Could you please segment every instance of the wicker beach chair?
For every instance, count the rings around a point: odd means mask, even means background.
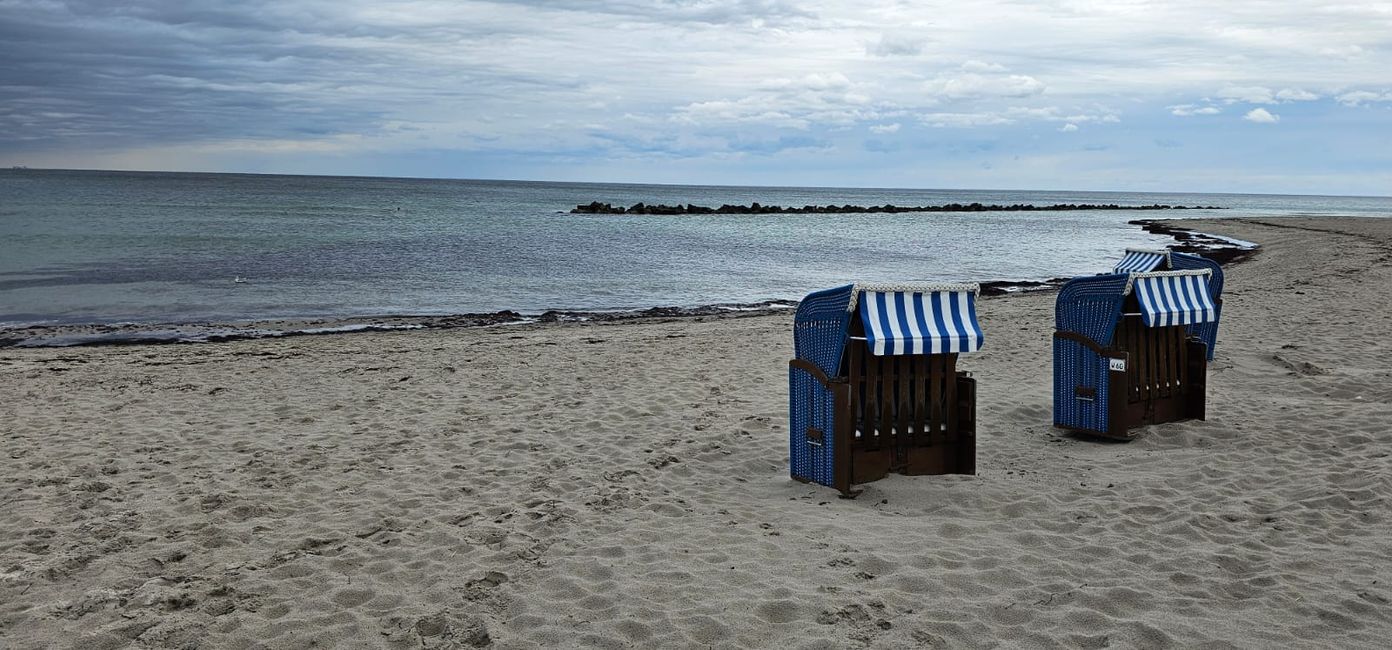
[[[790,474],[794,479],[834,487],[849,497],[859,493],[851,486],[880,479],[892,471],[912,475],[975,472],[975,380],[955,368],[958,354],[978,350],[984,338],[976,318],[977,284],[907,284],[895,285],[857,284],[811,293],[800,303],[794,321],[795,359],[790,361]]]
[[[1147,272],[1170,270],[1209,270],[1208,283],[1208,293],[1214,304],[1215,315],[1212,321],[1192,324],[1186,327],[1187,332],[1205,343],[1207,359],[1211,362],[1214,357],[1219,323],[1221,319],[1222,299],[1222,292],[1224,280],[1223,269],[1219,263],[1198,255],[1160,250],[1127,248],[1123,257],[1114,267],[1114,273]]]
[[[1204,258],[1180,253],[1129,250],[1112,274],[1074,278],[1062,288],[1056,302],[1056,329],[1054,336],[1054,426],[1120,439],[1129,439],[1132,427],[1192,418],[1204,420],[1207,360],[1211,359],[1222,305],[1213,293],[1222,289],[1221,268]]]

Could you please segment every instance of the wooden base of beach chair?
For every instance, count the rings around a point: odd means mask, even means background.
[[[1099,354],[1116,362],[1119,367],[1106,372],[1107,429],[1099,430],[1057,425],[1061,428],[1113,439],[1130,440],[1135,436],[1130,430],[1140,426],[1192,419],[1205,420],[1206,373],[1207,367],[1206,344],[1187,337],[1183,326],[1146,328],[1138,316],[1126,316],[1115,331],[1112,348],[1099,350]],[[1075,388],[1075,399],[1096,399],[1099,391],[1095,388],[1080,386]]]
[[[850,446],[850,482],[862,484],[883,478],[892,472],[909,475],[975,474],[975,379],[955,370],[956,354],[879,357],[867,353],[862,345],[848,350],[847,360],[852,438]]]

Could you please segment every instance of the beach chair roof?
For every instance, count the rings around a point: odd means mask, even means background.
[[[1158,269],[1173,269],[1170,251],[1134,248],[1127,248],[1123,257],[1114,267],[1113,273],[1122,273],[1152,272]]]
[[[1210,361],[1214,358],[1218,327],[1222,310],[1221,296],[1224,284],[1224,271],[1219,263],[1199,255],[1157,250],[1128,249],[1122,260],[1146,258],[1159,267],[1167,266],[1169,270],[1140,272],[1120,270],[1107,274],[1074,277],[1062,287],[1055,302],[1055,330],[1078,333],[1099,346],[1110,346],[1129,296],[1135,291],[1145,292],[1138,295],[1139,311],[1144,311],[1143,325],[1187,324],[1187,335],[1199,338],[1207,346],[1207,357]],[[1198,278],[1202,287],[1190,292],[1193,280],[1146,281],[1145,276],[1164,277],[1167,272],[1172,277]],[[1149,302],[1149,298],[1161,298],[1159,291],[1163,283],[1167,300],[1173,294],[1174,301]],[[1182,303],[1178,293],[1170,294],[1171,284],[1185,289]]]
[[[978,284],[908,283],[856,283],[810,293],[800,302],[794,317],[794,344],[797,358],[814,364],[829,376],[836,376],[841,365],[843,352],[849,339],[852,319],[857,317],[864,326],[867,345],[875,356],[971,352],[980,348],[984,339],[976,314],[975,301],[979,291]]]
[[[904,284],[857,283],[851,293],[848,310],[858,312],[871,353],[877,356],[958,353],[974,352],[981,347],[984,337],[976,316],[975,302],[980,285],[959,283],[945,284],[913,283]]]
[[[1144,323],[1148,327],[1158,327],[1176,325],[1189,325],[1215,321],[1217,314],[1215,302],[1210,294],[1208,281],[1211,271],[1207,269],[1143,273],[1130,274],[1122,295],[1136,294]]]

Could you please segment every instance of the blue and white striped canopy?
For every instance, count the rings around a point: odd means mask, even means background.
[[[1155,327],[1212,322],[1216,317],[1216,308],[1208,290],[1209,270],[1135,274],[1131,276],[1131,283],[1140,304],[1143,320],[1147,327]]]
[[[1168,251],[1161,251],[1127,248],[1123,258],[1114,267],[1113,273],[1137,273],[1150,272],[1160,268],[1170,268]]]
[[[876,356],[973,352],[980,348],[984,338],[976,317],[975,298],[979,289],[977,285],[858,285],[859,309],[869,348]]]

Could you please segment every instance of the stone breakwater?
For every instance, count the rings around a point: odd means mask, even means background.
[[[1217,206],[1148,205],[1090,204],[1055,204],[1051,205],[1015,204],[1006,205],[973,203],[967,204],[953,203],[935,206],[897,206],[890,204],[865,206],[849,205],[807,205],[800,207],[793,206],[765,205],[756,202],[749,205],[735,205],[725,204],[715,208],[690,204],[667,205],[663,204],[649,205],[641,202],[628,207],[595,201],[588,204],[577,205],[570,213],[575,214],[628,214],[651,215],[726,214],[813,214],[838,213],[964,212],[1057,211],[1100,210],[1154,210],[1225,209]]]
[[[1171,222],[1144,219],[1131,221],[1127,224],[1140,226],[1145,231],[1153,234],[1171,236],[1176,242],[1168,246],[1170,251],[1196,254],[1213,260],[1224,265],[1240,261],[1253,254],[1258,247],[1254,244],[1248,245],[1183,227],[1175,226]]]

